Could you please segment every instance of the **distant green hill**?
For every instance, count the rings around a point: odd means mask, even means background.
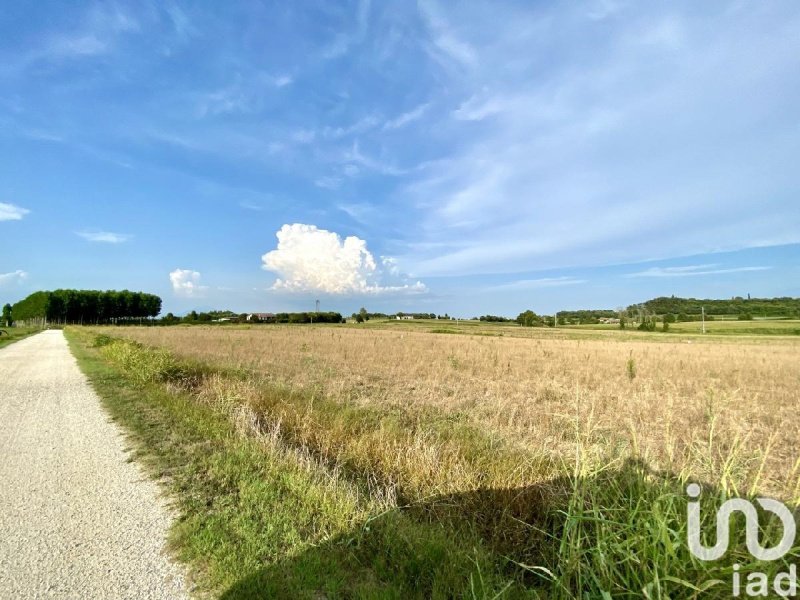
[[[729,299],[707,299],[681,298],[672,296],[655,298],[639,304],[633,304],[627,307],[626,312],[629,317],[636,317],[642,308],[649,314],[654,314],[659,316],[672,315],[678,320],[694,321],[699,320],[703,307],[708,318],[727,316],[751,319],[763,317],[776,318],[800,318],[800,298],[781,297],[777,298],[747,298],[737,297]],[[618,317],[618,311],[609,309],[593,309],[589,310],[558,311],[559,323],[586,324],[598,323],[602,319]]]
[[[658,315],[671,314],[699,315],[704,308],[706,315],[750,315],[756,317],[779,317],[796,318],[800,317],[800,298],[781,297],[777,298],[748,298],[736,297],[724,300],[712,299],[681,298],[672,296],[655,298],[645,302],[641,305],[649,311]],[[628,311],[637,311],[638,305],[630,305]]]

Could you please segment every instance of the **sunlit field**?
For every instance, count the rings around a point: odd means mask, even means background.
[[[736,451],[742,461],[727,477],[740,486],[756,485],[776,493],[791,494],[796,483],[800,416],[797,407],[800,378],[800,340],[755,338],[735,340],[610,331],[597,338],[591,332],[465,324],[426,326],[387,323],[370,327],[349,326],[331,327],[259,326],[249,329],[214,327],[116,329],[113,333],[150,345],[164,347],[183,357],[217,365],[247,369],[255,377],[342,403],[417,414],[430,408],[509,439],[527,451],[558,463],[574,461],[577,448],[586,459],[604,460],[611,449],[640,452],[653,468],[689,472],[698,478],[720,478],[728,452]],[[453,473],[434,474],[443,490],[459,486]],[[428,451],[418,439],[420,453]]]
[[[720,582],[731,578],[731,563],[701,563],[690,556],[685,546],[686,483],[701,482],[713,507],[730,496],[766,494],[796,505],[800,496],[800,416],[797,409],[800,374],[800,339],[793,336],[723,336],[575,328],[526,328],[506,324],[381,321],[368,324],[144,327],[94,328],[81,334],[94,336],[93,346],[138,385],[156,385],[226,418],[241,438],[255,440],[309,475],[291,487],[326,498],[328,513],[310,508],[300,521],[313,524],[312,533],[252,543],[253,553],[272,566],[257,580],[262,587],[290,577],[289,595],[304,595],[309,571],[328,588],[353,560],[392,566],[391,579],[412,597],[441,596],[510,597],[560,598],[612,596],[690,597],[701,584],[713,587],[717,598],[731,594]],[[270,507],[269,528],[296,526],[295,509]],[[448,557],[449,570],[417,564],[441,553]],[[731,551],[738,561],[748,560],[742,537]],[[318,567],[320,543],[324,560],[334,565],[326,575]],[[776,574],[785,564],[781,560],[759,568]],[[241,491],[225,502],[240,503]],[[220,581],[240,578],[223,572]],[[222,471],[225,481],[240,476]],[[773,540],[772,525],[762,534]],[[304,559],[285,561],[300,552]],[[395,555],[399,543],[407,554]]]

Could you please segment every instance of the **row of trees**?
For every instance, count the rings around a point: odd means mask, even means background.
[[[617,311],[608,309],[600,310],[585,310],[563,311],[559,311],[558,316],[560,322],[567,324],[595,324],[599,323],[601,318],[615,318],[618,316]]]
[[[275,323],[341,323],[344,317],[338,312],[300,312],[298,313],[277,313],[275,316]]]
[[[170,312],[157,322],[158,324],[171,325],[183,323],[192,324],[202,324],[216,322],[245,322],[247,318],[247,313],[238,314],[227,310],[219,310],[199,313],[193,310],[183,317],[179,317]],[[250,321],[252,323],[340,323],[344,320],[339,312],[307,312],[289,313],[285,312]]]
[[[357,313],[352,313],[350,318],[360,323],[374,319],[390,319],[405,316],[412,317],[416,320],[423,319],[451,319],[448,315],[437,315],[434,313],[417,313],[399,312],[394,314],[378,313],[374,313],[368,312],[366,308],[362,307]]]
[[[43,322],[62,323],[110,323],[122,320],[154,318],[160,313],[162,302],[160,297],[143,292],[82,290],[61,289],[53,291],[43,291],[37,292],[18,302],[11,307],[14,322],[23,323]]]

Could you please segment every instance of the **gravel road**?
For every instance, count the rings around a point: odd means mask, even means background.
[[[0,598],[155,599],[188,598],[181,568],[170,562],[164,551],[165,538],[171,519],[159,489],[128,456],[122,433],[106,414],[70,352],[61,331],[47,331],[14,343],[0,351]]]

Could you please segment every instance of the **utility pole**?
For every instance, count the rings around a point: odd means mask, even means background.
[[[704,307],[701,307],[701,311],[702,327],[702,333],[705,334],[705,324],[704,311]]]
[[[320,302],[318,298],[315,302],[315,313],[318,314],[320,309]],[[313,323],[313,313],[310,318],[310,321],[312,325]]]

